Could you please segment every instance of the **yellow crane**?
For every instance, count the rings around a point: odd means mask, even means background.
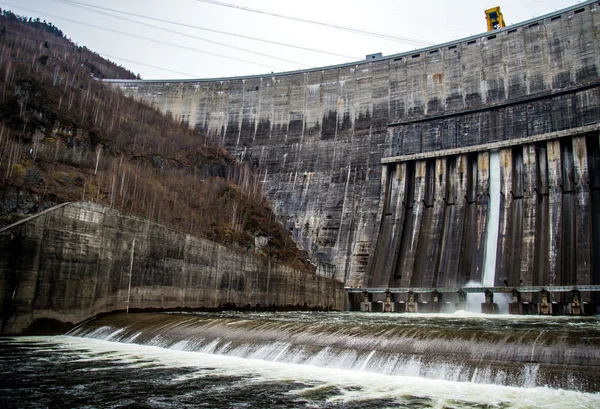
[[[487,30],[492,31],[500,28],[504,28],[506,26],[499,6],[488,9],[489,10],[485,10],[487,24]]]

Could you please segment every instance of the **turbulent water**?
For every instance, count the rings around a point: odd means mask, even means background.
[[[0,407],[167,407],[254,408],[285,407],[334,408],[399,407],[405,408],[522,407],[599,407],[600,320],[595,318],[543,317],[335,313],[225,313],[217,314],[117,314],[96,319],[76,329],[66,336],[13,338],[0,339]]]

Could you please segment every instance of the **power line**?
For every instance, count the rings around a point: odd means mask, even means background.
[[[410,20],[420,21],[421,22],[429,24],[434,25],[437,27],[441,27],[440,26],[462,31],[466,33],[471,33],[471,31],[464,28],[454,26],[445,24],[438,22],[431,21],[415,17],[416,16],[412,15],[408,17],[410,18]],[[402,17],[405,15],[401,13],[389,13],[390,15]]]
[[[47,42],[50,44],[52,44],[66,48],[71,48],[76,47],[76,46],[70,43],[66,44],[57,42],[50,39],[42,38],[33,36],[23,33],[6,29],[5,31],[8,33],[14,34],[20,36],[30,38],[34,40],[42,41]]]
[[[149,20],[161,22],[199,30],[213,32],[219,34],[237,37],[265,43],[307,51],[357,60],[361,57],[352,56],[306,47],[259,38],[246,35],[240,34],[193,25],[142,15],[93,5],[69,0],[52,0],[55,1],[60,1],[66,3],[76,4],[81,6],[119,13],[120,14],[128,15]]]
[[[550,5],[556,7],[563,7],[563,6],[555,2],[551,1],[535,0],[530,0],[532,1],[543,4]],[[572,3],[571,1],[570,3]]]
[[[111,58],[133,63],[144,66],[157,69],[164,71],[188,76],[192,78],[198,78],[199,76],[183,72],[172,70],[162,67],[152,65],[133,60],[126,59],[124,58],[102,53],[97,53],[97,54],[107,58]],[[71,43],[63,43],[50,39],[38,37],[19,32],[6,29],[5,31],[12,34],[28,38],[42,42],[46,42],[60,47],[67,48],[78,47]]]
[[[24,7],[8,3],[4,3],[12,7],[15,7],[35,13],[42,13],[48,16],[68,21],[73,23],[95,28],[106,31],[111,32],[129,37],[137,38],[155,43],[183,49],[190,51],[201,53],[240,62],[246,63],[277,70],[283,71],[282,68],[272,66],[256,62],[250,61],[212,52],[189,47],[156,39],[154,39],[138,35],[95,25],[90,23],[86,23],[60,16],[52,14],[46,12],[42,12]]]
[[[416,39],[405,37],[390,35],[382,33],[329,23],[276,13],[264,10],[256,9],[237,5],[214,0],[196,0],[196,1],[214,5],[226,7],[270,16],[317,25],[328,27],[369,36],[405,43],[420,46],[425,46],[432,45],[432,43],[427,42]]]
[[[73,2],[61,0],[52,0],[63,2],[75,7],[77,7],[92,12],[108,16],[114,18],[135,23],[141,25],[164,31],[180,35],[218,45],[266,57],[301,66],[310,67],[309,65],[299,62],[282,58],[264,53],[244,48],[231,45],[213,40],[212,40],[182,32],[135,20],[94,9],[90,7]]]
[[[199,76],[187,73],[169,69],[145,63],[140,63],[142,62],[127,59],[120,57],[109,55],[110,54],[99,53],[101,56],[114,59],[121,60],[126,62],[133,63],[139,65],[157,69],[168,72],[184,75],[193,78],[198,78]]]

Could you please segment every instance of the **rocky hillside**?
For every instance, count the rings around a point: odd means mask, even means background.
[[[18,16],[4,9],[0,19],[0,226],[7,225],[21,218],[65,201],[89,200],[106,204],[127,213],[137,214],[172,228],[252,251],[304,269],[312,268],[285,230],[277,222],[262,192],[258,169],[240,165],[221,147],[154,109],[126,97],[118,90],[105,86],[98,78],[136,78],[135,74],[70,41],[52,24]]]

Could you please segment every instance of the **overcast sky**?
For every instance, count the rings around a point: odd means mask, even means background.
[[[381,52],[385,55],[421,48],[429,44],[438,44],[487,31],[484,9],[500,5],[507,24],[516,23],[576,4],[577,0],[409,0],[223,0],[219,2],[293,17],[393,36],[396,40],[351,32],[326,26],[291,20],[214,4],[202,0],[29,0],[0,1],[0,6],[21,15],[36,17],[54,24],[76,43],[84,45],[147,79],[188,78],[212,78],[286,71],[344,63],[364,59],[366,54]],[[294,48],[240,37],[252,37],[309,49]],[[77,4],[86,4],[104,8],[95,11]],[[160,21],[143,19],[139,15],[177,23],[171,24]],[[198,28],[222,31],[236,36],[202,30]],[[146,25],[138,24],[130,20],[143,21]]]

